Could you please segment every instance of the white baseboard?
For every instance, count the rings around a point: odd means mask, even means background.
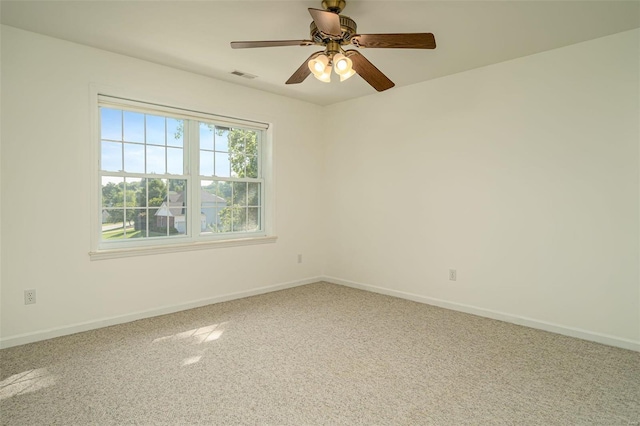
[[[635,351],[640,352],[640,341],[637,341],[565,326],[529,318],[453,302],[418,295],[360,283],[329,276],[323,276],[322,280],[328,282],[349,287],[396,297],[422,303],[471,314],[537,329],[586,340]]]
[[[525,317],[495,311],[443,300],[356,282],[329,276],[321,276],[288,282],[210,298],[202,299],[177,305],[166,306],[119,316],[106,318],[23,334],[0,339],[0,349],[77,333],[151,317],[168,314],[208,305],[267,293],[322,281],[387,295],[493,319],[604,344],[640,352],[640,342],[575,328],[560,325]]]
[[[112,317],[43,330],[4,338],[0,338],[0,349],[6,348],[77,333],[143,319],[177,312],[222,302],[258,295],[322,281],[322,277],[314,277],[249,290],[175,305],[165,306],[148,310]]]

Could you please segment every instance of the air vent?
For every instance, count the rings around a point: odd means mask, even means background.
[[[256,77],[258,76],[254,75],[240,71],[234,70],[236,71],[231,72],[231,74],[248,79],[253,79],[258,78]]]

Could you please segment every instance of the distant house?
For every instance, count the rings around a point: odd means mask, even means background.
[[[201,191],[201,212],[206,216],[206,223],[204,228],[200,227],[202,231],[206,230],[207,226],[215,227],[220,225],[220,211],[226,207],[227,207],[227,203],[225,199],[221,197],[202,190]]]
[[[170,192],[155,214],[156,218],[156,225],[161,228],[165,228],[166,226],[173,227],[181,234],[186,234],[185,197],[184,191],[180,192]],[[224,198],[211,194],[201,189],[201,200],[200,231],[206,231],[209,225],[213,227],[219,225],[220,221],[219,212],[228,205]]]

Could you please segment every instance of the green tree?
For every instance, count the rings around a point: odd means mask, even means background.
[[[251,178],[258,178],[258,168],[257,155],[258,151],[257,138],[257,132],[252,130],[240,129],[231,129],[228,134],[229,157],[232,170],[235,176],[242,178],[248,177]]]
[[[167,186],[162,179],[142,179],[137,192],[137,198],[138,206],[143,207],[159,207],[165,199],[167,192]]]
[[[102,187],[102,203],[103,207],[112,207],[116,201],[115,201],[117,197],[121,197],[122,187],[110,181],[108,184]]]
[[[182,192],[186,190],[186,180],[169,179],[168,184],[168,191],[170,192],[174,192],[178,193]]]
[[[257,132],[252,130],[242,129],[231,129],[228,133],[229,159],[233,176],[241,178],[258,178],[258,145]],[[246,182],[231,182],[232,193],[225,197],[227,201],[228,206],[220,211],[220,215],[223,232],[245,230],[247,226],[247,190],[248,186]]]
[[[116,192],[111,188],[113,196],[110,200],[110,206],[118,209],[108,209],[109,214],[108,221],[112,223],[116,223],[128,221],[129,223],[134,219],[136,212],[134,208],[136,205],[136,190],[123,190],[124,185],[123,183],[116,186],[120,189]],[[126,211],[126,217],[124,216]]]
[[[258,178],[258,133],[254,130],[234,128],[219,127],[203,122],[217,137],[227,137],[229,160],[233,177],[244,178]],[[227,232],[242,230],[246,227],[247,215],[247,184],[243,182],[216,181],[204,189],[213,194],[223,197],[227,202],[227,207],[220,211],[220,218],[221,224],[220,229],[214,230],[220,232]],[[181,123],[176,132],[175,137],[179,139],[184,131]]]

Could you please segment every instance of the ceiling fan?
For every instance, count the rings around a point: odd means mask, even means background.
[[[357,48],[394,48],[435,49],[436,45],[434,35],[430,33],[361,34],[357,34],[357,26],[354,20],[347,16],[340,14],[346,4],[346,0],[322,0],[322,6],[325,10],[310,8],[308,10],[313,20],[310,26],[310,40],[243,41],[233,41],[230,46],[234,49],[285,46],[308,46],[315,45],[324,46],[325,49],[314,53],[300,66],[286,82],[286,84],[296,84],[301,83],[311,74],[321,81],[329,83],[332,69],[340,76],[340,81],[344,81],[356,73],[379,92],[392,88],[395,84],[356,49],[345,50],[343,46],[353,45]]]

